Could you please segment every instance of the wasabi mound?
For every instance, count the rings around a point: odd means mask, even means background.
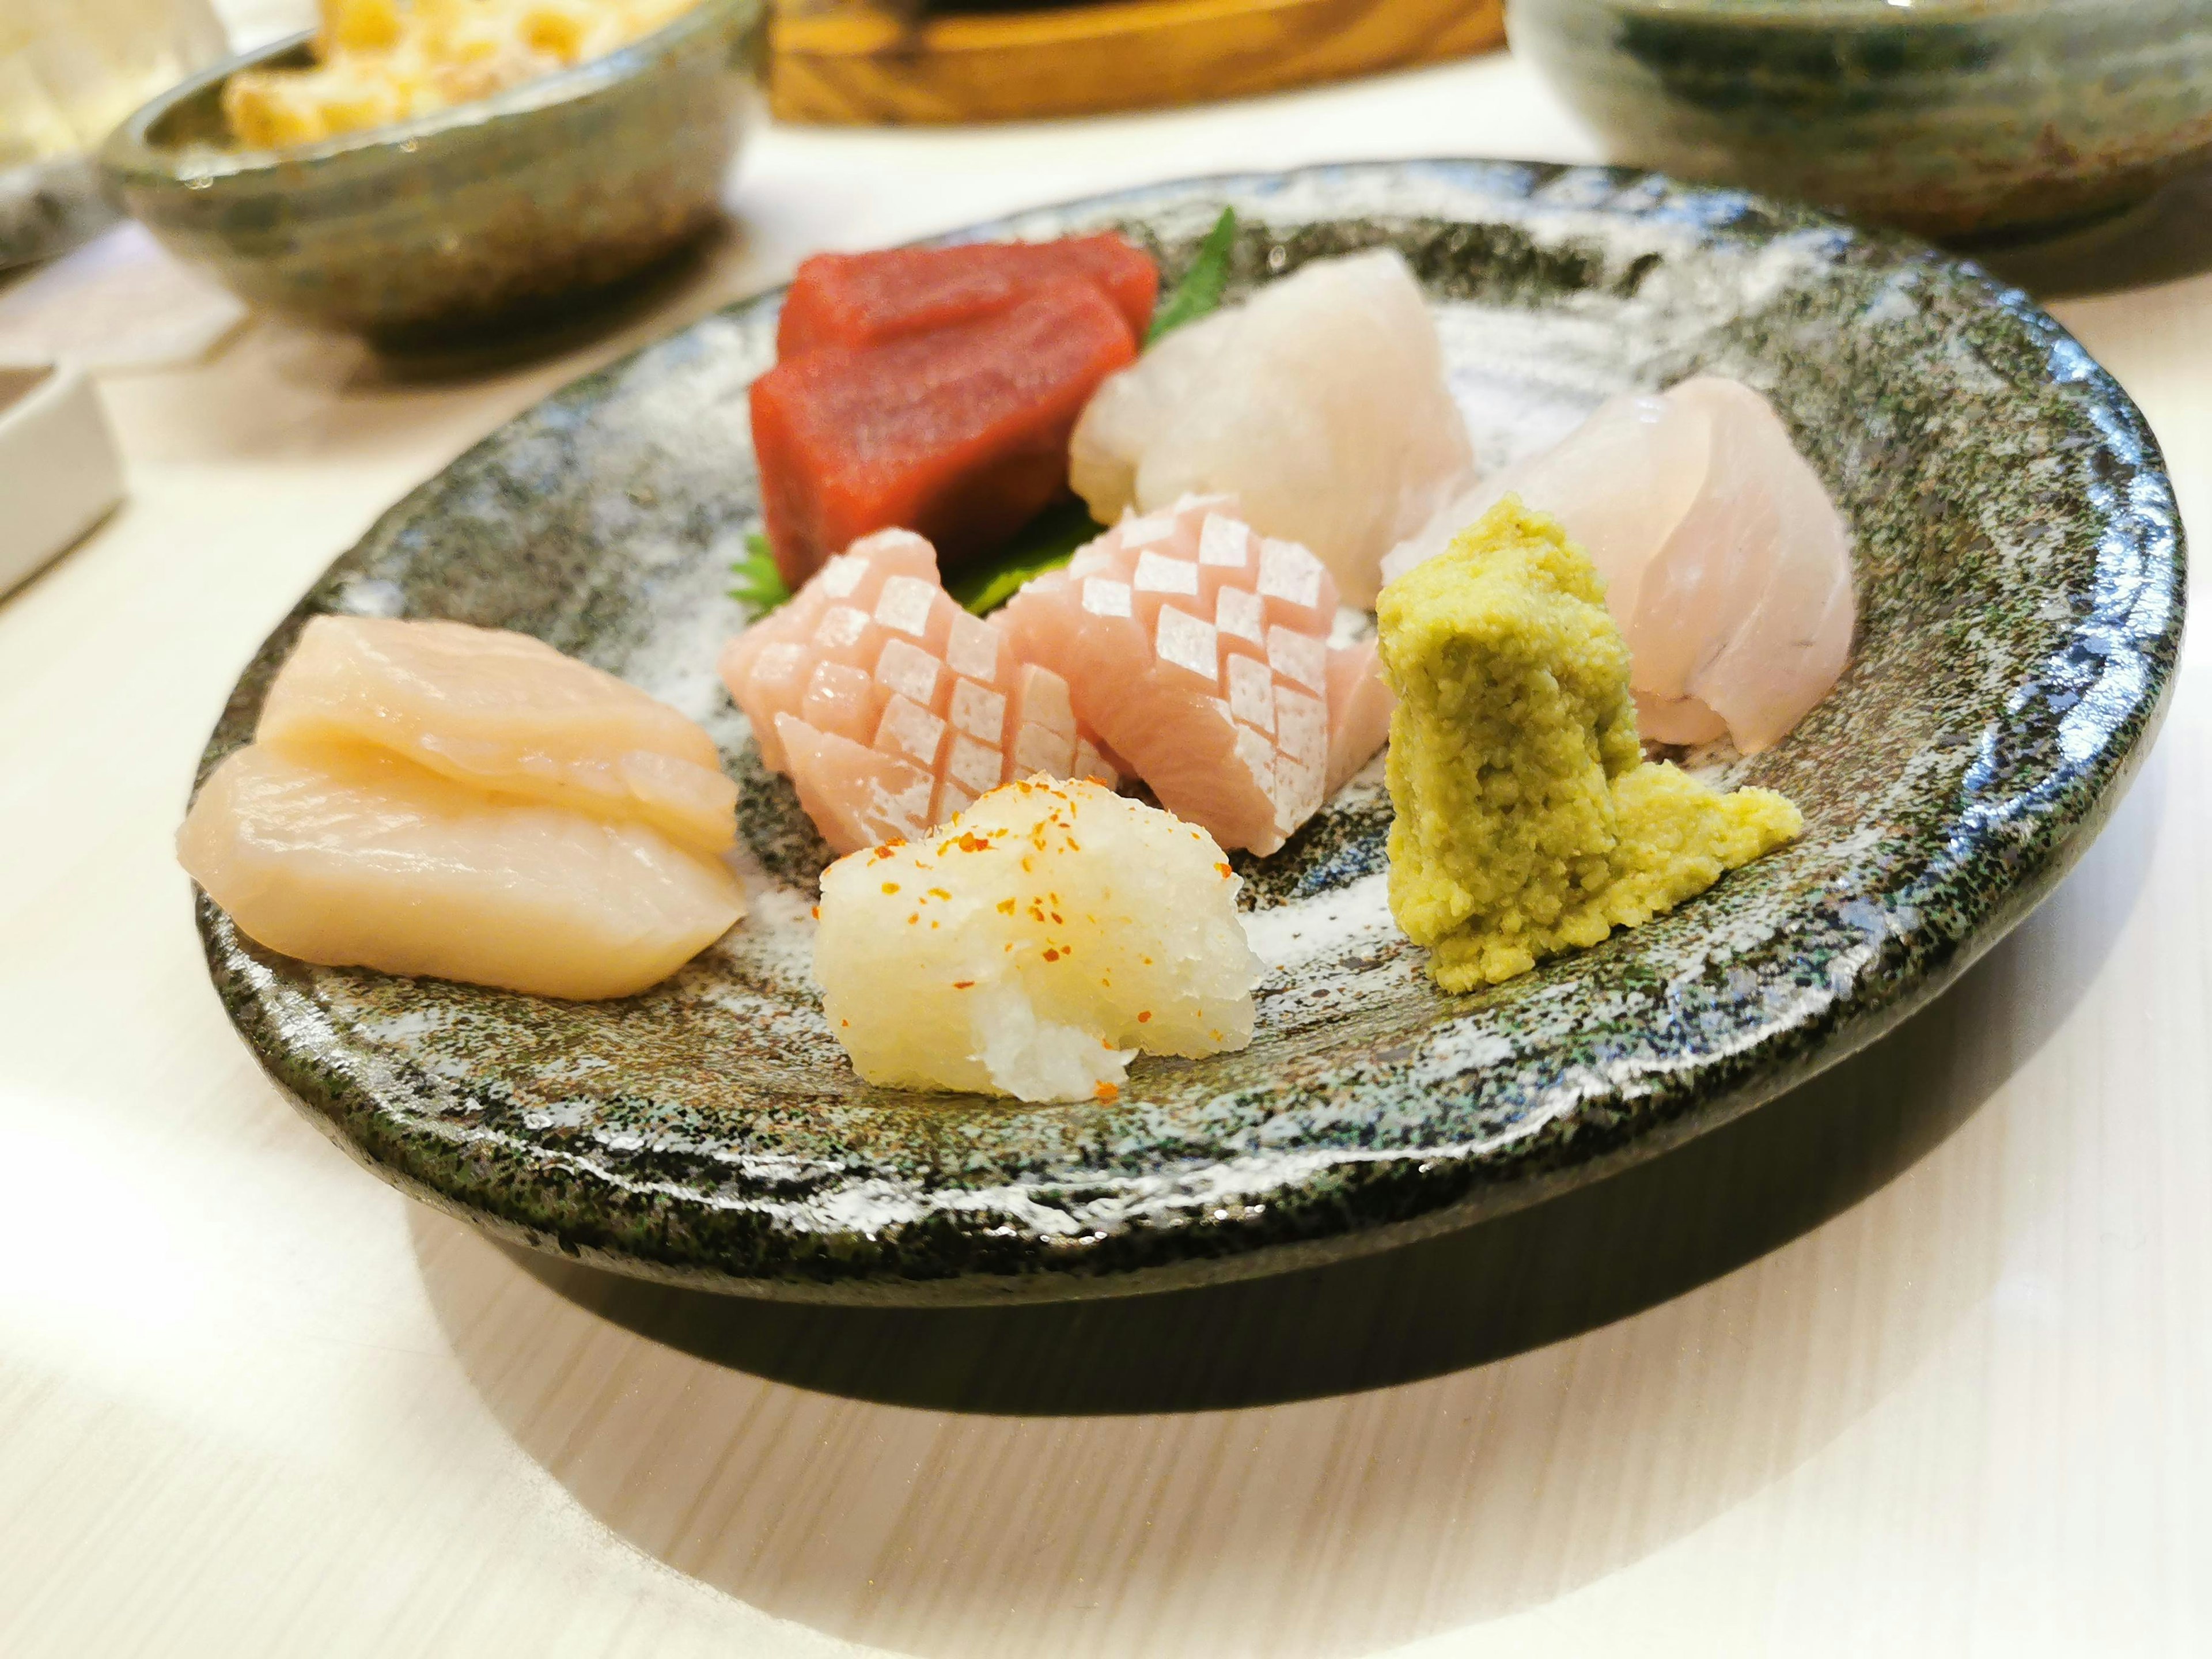
[[[1780,794],[1753,787],[1723,795],[1672,766],[1643,761],[1630,678],[1631,660],[1591,561],[1555,523],[1509,496],[1456,538],[1448,551],[1399,577],[1381,592],[1378,613],[1382,670],[1401,700],[1392,721],[1387,779],[1397,815],[1389,841],[1390,907],[1407,936],[1431,950],[1431,971],[1443,989],[1460,994],[1514,977],[1547,957],[1599,943],[1615,927],[1636,927],[1707,888],[1722,875],[1795,838],[1803,829],[1799,811]]]

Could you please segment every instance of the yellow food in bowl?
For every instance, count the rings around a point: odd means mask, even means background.
[[[1630,679],[1630,658],[1589,558],[1556,523],[1508,495],[1442,554],[1386,585],[1379,598],[1380,652],[1386,675],[1401,700],[1393,719],[1387,775],[1396,815],[1389,839],[1390,908],[1408,937],[1431,949],[1431,972],[1443,989],[1460,994],[1515,976],[1549,955],[1598,943],[1615,927],[1635,927],[1802,831],[1799,811],[1779,793],[1750,787],[1723,795],[1673,766],[1643,760]]]
[[[402,121],[478,99],[609,52],[658,28],[696,3],[696,0],[323,0],[321,26],[313,48],[318,61],[312,68],[241,70],[225,84],[222,104],[234,137],[250,149],[283,148]]]

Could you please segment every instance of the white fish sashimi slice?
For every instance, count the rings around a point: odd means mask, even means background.
[[[931,837],[842,860],[823,872],[814,962],[828,1024],[866,1080],[893,1087],[973,1090],[1036,1101],[1092,1101],[1114,1096],[1138,1051],[1194,1058],[1248,1046],[1255,1027],[1254,986],[1261,973],[1235,907],[1241,884],[1211,838],[1167,813],[1087,783],[1023,781],[988,793]]]
[[[269,948],[311,963],[442,977],[571,1000],[631,995],[665,977],[743,916],[743,894],[726,866],[641,823],[615,823],[550,806],[493,799],[406,762],[371,750],[328,751],[313,761],[258,743],[225,759],[200,791],[178,836],[179,861],[245,934]]]
[[[1391,579],[1444,550],[1456,535],[1507,494],[1556,519],[1588,552],[1607,584],[1607,604],[1633,655],[1633,684],[1644,734],[1662,742],[1695,745],[1729,733],[1746,755],[1776,743],[1832,688],[1847,659],[1856,612],[1847,531],[1826,491],[1764,397],[1740,382],[1706,375],[1682,382],[1662,395],[1615,398],[1554,448],[1520,460],[1458,496],[1383,562]]]
[[[1644,573],[1633,621],[1624,631],[1636,665],[1638,691],[1655,698],[1692,700],[1720,717],[1743,754],[1754,754],[1778,742],[1832,686],[1846,662],[1856,617],[1847,531],[1832,501],[1767,400],[1747,386],[1719,377],[1698,377],[1669,390],[1668,402],[1709,427],[1709,465],[1697,501]]]
[[[268,691],[256,741],[307,757],[330,746],[384,749],[456,781],[610,818],[641,820],[708,853],[734,844],[737,787],[723,773],[713,740],[690,720],[621,680],[525,635],[449,622],[325,616],[312,620]]]
[[[1386,581],[1445,550],[1455,537],[1508,495],[1518,495],[1528,506],[1559,519],[1586,550],[1607,586],[1608,606],[1624,624],[1635,616],[1642,574],[1692,506],[1710,464],[1710,425],[1657,396],[1634,393],[1609,400],[1565,441],[1509,465],[1448,502],[1415,536],[1392,550],[1382,565]]]
[[[1138,511],[1139,466],[1153,434],[1170,424],[1217,375],[1236,338],[1242,309],[1234,307],[1184,325],[1146,349],[1137,367],[1114,374],[1102,384],[1085,409],[1070,442],[1070,482],[1097,521],[1111,525],[1126,511]]]
[[[1236,307],[1172,334],[1100,389],[1070,446],[1074,483],[1097,516],[1109,522],[1126,504],[1148,514],[1189,494],[1233,493],[1254,530],[1308,545],[1329,568],[1346,603],[1372,606],[1382,553],[1419,526],[1471,474],[1472,448],[1445,380],[1442,347],[1425,297],[1401,256],[1388,248],[1308,264]]]

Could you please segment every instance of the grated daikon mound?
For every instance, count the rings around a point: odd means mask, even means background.
[[[1261,971],[1235,910],[1240,883],[1210,836],[1167,813],[1090,784],[1037,778],[992,790],[927,841],[888,844],[845,857],[823,872],[815,964],[830,1024],[864,1079],[883,1085],[1004,1094],[1034,1102],[1112,1098],[1137,1051],[1193,1057],[1247,1047],[1254,1027],[1252,990]]]

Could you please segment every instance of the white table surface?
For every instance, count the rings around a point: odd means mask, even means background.
[[[2049,903],[1934,1008],[1864,1057],[1618,1191],[1477,1250],[1441,1247],[1345,1283],[1084,1312],[868,1319],[560,1287],[362,1173],[278,1098],[230,1029],[204,973],[171,841],[202,743],[240,665],[314,576],[390,501],[501,421],[596,362],[781,275],[811,249],[869,245],[1111,185],[1244,166],[1455,151],[1584,159],[1591,140],[1517,65],[1501,58],[1200,112],[968,132],[768,132],[733,188],[742,227],[708,264],[606,337],[526,367],[406,378],[349,343],[258,322],[204,367],[106,379],[133,491],[122,513],[0,611],[0,1655],[991,1655],[2192,1654],[2212,1651],[2212,1057],[2206,1034],[2212,690],[2199,629],[2156,750],[2100,842]],[[2054,307],[2148,411],[2197,532],[2212,531],[2212,276],[2162,278]]]

